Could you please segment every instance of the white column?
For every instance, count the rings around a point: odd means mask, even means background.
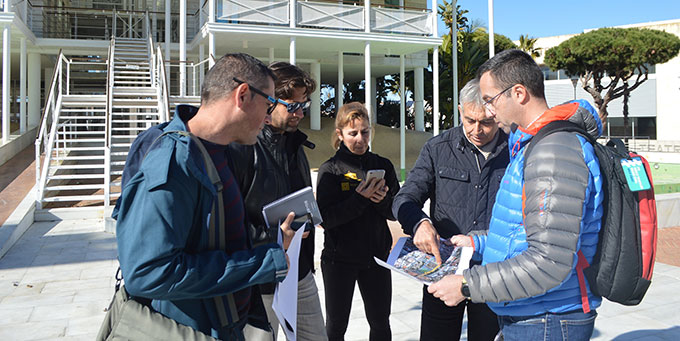
[[[275,53],[274,48],[270,47],[268,50],[268,58],[269,64],[272,64],[275,60]]]
[[[199,76],[198,85],[199,89],[198,90],[200,96],[200,91],[205,74],[205,65],[203,64],[202,63],[199,72]],[[205,58],[205,45],[203,44],[199,44],[199,62],[201,62],[206,59]]]
[[[296,27],[296,21],[297,23],[296,16],[296,10],[297,4],[296,0],[289,0],[289,27],[294,28]]]
[[[187,88],[186,85],[186,31],[186,0],[179,0],[179,8],[180,6],[179,15],[179,57],[180,61],[179,66],[179,76],[180,92],[180,96],[185,96]]]
[[[310,72],[312,77],[315,81],[317,85],[315,91],[311,95],[310,125],[310,129],[315,130],[321,130],[320,117],[320,94],[321,76],[320,61],[313,61],[311,64],[311,68]]]
[[[289,54],[289,63],[293,65],[296,65],[296,38],[294,37],[290,37]]]
[[[370,6],[371,6],[370,0],[364,0],[364,31],[367,32],[371,32],[370,27],[370,17],[371,10]]]
[[[431,16],[431,23],[432,31],[431,33],[433,37],[438,37],[438,27],[437,8],[438,10],[437,0],[430,0]],[[455,6],[452,6],[455,12]]]
[[[339,51],[338,54],[337,76],[338,78],[337,85],[335,90],[336,102],[336,113],[343,104],[344,100],[344,56],[342,51]]]
[[[157,0],[153,0],[152,3],[152,13],[153,11],[152,18],[152,22],[151,33],[153,36],[153,41],[156,42],[158,38],[157,37],[157,18],[158,16],[156,12],[158,11],[158,2]]]
[[[371,118],[373,123],[377,125],[377,96],[376,98],[377,92],[377,77],[373,76],[371,78],[370,96],[371,102]]]
[[[22,20],[25,25],[28,26],[28,19],[27,21],[28,13],[28,1],[23,1],[22,4]],[[29,27],[29,29],[32,29],[32,27]]]
[[[494,35],[494,26],[493,5],[493,0],[488,0],[488,4],[489,28],[489,40],[488,38],[489,44],[489,58],[491,58],[495,55],[494,40],[495,36]]]
[[[364,64],[365,62],[365,82],[364,86],[365,92],[365,105],[369,114],[371,118],[371,124],[373,125],[375,124],[375,120],[372,113],[372,108],[371,91],[372,87],[371,82],[371,49],[370,42],[366,40],[365,45],[365,50],[364,55],[365,59]]]
[[[165,0],[165,51],[164,60],[171,60],[170,43],[171,45],[171,24],[172,20],[171,13],[171,0]],[[170,68],[169,63],[165,63],[166,67],[165,74],[166,72],[166,81],[168,89],[170,89]]]
[[[400,96],[400,180],[404,182],[406,173],[405,168],[406,161],[405,160],[406,157],[405,152],[406,145],[405,130],[406,121],[405,106],[405,93],[406,89],[405,84],[405,61],[404,56],[402,53],[400,56]]]
[[[415,128],[416,131],[425,131],[424,120],[424,72],[423,68],[415,68],[414,71],[414,81],[415,85],[414,98]]]
[[[41,74],[41,55],[38,53],[28,53],[28,68],[27,72],[28,84],[28,98],[31,99],[28,103],[28,110],[27,115],[28,127],[32,128],[38,125],[41,117]],[[45,87],[50,87],[47,83]]]
[[[433,133],[435,136],[439,134],[439,47],[435,47],[433,51],[433,101],[432,105],[433,127]]]
[[[3,43],[2,56],[2,109],[2,144],[9,142],[10,128],[10,91],[11,53],[10,54],[11,42],[10,40],[11,36],[10,25],[5,25],[3,28],[3,38],[2,45]],[[5,12],[8,12],[8,2],[5,0]]]
[[[26,77],[27,63],[26,38],[22,37],[20,40],[21,45],[20,46],[20,78],[20,133],[23,134],[26,130],[27,126],[26,113],[26,89],[27,81]]]
[[[213,57],[217,58],[215,50],[215,44],[214,33],[209,28],[208,39],[209,66],[211,69],[214,64]],[[215,0],[208,0],[208,19],[209,23],[215,23]]]

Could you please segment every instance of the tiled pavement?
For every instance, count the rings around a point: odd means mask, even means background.
[[[656,258],[657,262],[660,262],[676,266],[680,266],[680,227],[673,227],[671,228],[664,228],[659,230],[658,235],[657,255]]]
[[[0,261],[0,340],[92,340],[97,332],[112,294],[114,282],[113,276],[117,267],[115,237],[103,231],[102,222],[97,220],[78,220],[80,221],[36,222]],[[680,317],[677,313],[680,300],[680,227],[660,229],[657,259],[653,283],[644,301],[639,306],[627,307],[607,302],[600,308],[593,340],[680,340]],[[393,277],[393,292],[391,324],[395,340],[417,340],[420,322],[421,285],[395,273]],[[33,166],[28,166],[31,154],[31,147],[0,168],[0,223],[6,218],[34,183]],[[367,340],[368,328],[359,293],[356,289],[350,319],[346,340]],[[321,278],[318,274],[316,278],[323,306],[323,286]],[[317,233],[317,254],[318,258],[322,245],[322,233]],[[390,224],[395,237],[400,231],[398,224]]]
[[[114,283],[113,275],[117,267],[115,239],[113,235],[103,232],[101,220],[77,220],[79,221],[36,222],[0,262],[0,340],[92,340],[97,332],[106,307],[111,297]],[[680,302],[680,267],[656,263],[654,281],[643,303],[633,308],[607,302],[599,309],[594,340],[680,340],[680,317],[677,313]],[[419,328],[421,285],[396,273],[393,277],[393,292],[391,324],[395,340],[417,340]],[[346,336],[346,340],[367,340],[368,327],[363,310],[363,305],[357,290],[354,299],[349,327]],[[317,275],[317,282],[323,302],[323,290],[321,278]]]

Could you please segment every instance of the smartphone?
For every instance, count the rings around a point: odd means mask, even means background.
[[[366,174],[365,181],[368,181],[372,179],[372,178],[383,179],[385,174],[385,170],[381,169],[375,169],[373,170],[368,170]]]

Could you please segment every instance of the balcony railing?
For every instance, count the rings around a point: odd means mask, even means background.
[[[371,19],[371,31],[382,32],[393,32],[409,34],[429,35],[432,31],[432,22],[429,11],[423,11],[387,8],[372,8]]]
[[[216,15],[217,20],[221,22],[265,23],[270,24],[283,24],[288,25],[289,19],[288,0],[251,0],[241,1],[231,0],[223,0],[217,4],[216,8],[218,15]]]
[[[122,10],[115,7],[97,8],[53,6],[33,4],[30,0],[13,0],[11,10],[40,38],[88,39],[107,40],[113,35],[142,36],[144,31],[140,20],[146,11],[154,18],[151,22],[155,29],[154,33],[156,42],[165,42],[165,11],[156,11]],[[215,21],[219,23],[239,23],[272,26],[358,31],[365,31],[366,8],[362,2],[355,2],[331,0],[298,1],[292,0],[215,0]],[[370,32],[389,33],[428,36],[432,35],[432,12],[428,9],[407,8],[395,6],[373,5],[370,9]],[[208,0],[203,0],[200,6],[196,4],[187,14],[187,39],[191,40],[209,20]],[[179,14],[174,11],[171,15],[171,40],[176,43],[179,38]],[[291,4],[295,5],[295,21],[291,26],[290,9]],[[72,2],[73,6],[85,6],[84,2]]]
[[[297,3],[297,25],[303,27],[324,28],[354,30],[364,30],[364,9],[363,5],[348,5],[340,3],[322,2],[314,2],[302,1]]]

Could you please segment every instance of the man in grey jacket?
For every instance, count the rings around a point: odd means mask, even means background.
[[[476,255],[483,257],[482,265],[465,270],[462,275],[449,275],[427,289],[448,305],[455,305],[467,298],[474,302],[486,302],[499,317],[499,323],[505,340],[541,340],[545,339],[586,340],[591,337],[601,297],[594,295],[582,278],[582,269],[591,261],[596,251],[603,207],[603,195],[599,164],[592,146],[584,136],[569,132],[556,132],[540,140],[529,155],[524,154],[529,144],[540,129],[552,121],[564,120],[579,125],[593,137],[597,138],[603,129],[597,113],[587,101],[576,101],[549,108],[545,99],[542,72],[530,56],[520,50],[505,50],[479,67],[478,76],[488,116],[494,118],[504,130],[509,131],[510,163],[501,183],[487,235],[458,235],[451,239],[456,245],[474,246]]]

